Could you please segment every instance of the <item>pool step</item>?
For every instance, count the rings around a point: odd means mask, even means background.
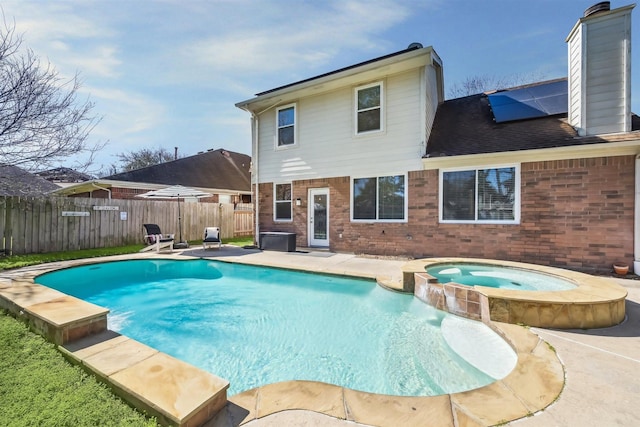
[[[10,280],[1,280],[0,285],[0,307],[7,310],[17,317],[27,322],[32,329],[52,342],[59,345],[93,334],[101,332],[107,329],[107,316],[109,310],[57,291],[28,281]]]
[[[209,420],[226,405],[229,383],[225,380],[165,354],[134,340],[111,331],[106,331],[98,335],[88,337],[61,347],[61,351],[72,361],[79,364],[112,387],[115,393],[139,409],[154,417],[163,425],[182,426],[200,426]]]

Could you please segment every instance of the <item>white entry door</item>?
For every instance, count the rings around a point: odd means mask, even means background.
[[[322,188],[320,189],[310,189],[308,200],[308,224],[309,246],[316,246],[329,247],[329,188]]]

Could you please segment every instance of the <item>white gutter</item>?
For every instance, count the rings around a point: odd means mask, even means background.
[[[635,159],[635,189],[634,212],[634,256],[633,271],[636,275],[640,273],[640,155],[637,155]]]

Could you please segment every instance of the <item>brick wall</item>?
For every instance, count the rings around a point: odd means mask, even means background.
[[[453,256],[491,258],[567,267],[580,270],[610,270],[612,262],[622,260],[632,265],[633,256],[634,200],[635,162],[632,156],[521,163],[521,223],[517,225],[465,224],[439,224],[438,219],[438,183],[439,175],[437,170],[417,171],[408,173],[409,223],[350,223],[350,177],[299,181],[293,182],[293,200],[299,197],[303,202],[301,206],[293,206],[293,222],[283,223],[273,221],[273,183],[260,184],[260,230],[265,231],[285,231],[297,233],[297,246],[307,246],[307,200],[309,188],[330,188],[330,244],[333,251],[393,256],[404,255],[416,258],[434,256]]]

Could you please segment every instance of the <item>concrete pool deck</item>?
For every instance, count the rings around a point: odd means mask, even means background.
[[[542,382],[532,381],[520,372],[517,387],[507,381],[500,384],[500,388],[522,388],[516,399],[494,395],[495,387],[484,392],[472,391],[462,398],[426,405],[418,398],[411,402],[405,398],[382,397],[349,391],[340,387],[317,383],[299,382],[281,383],[229,397],[229,403],[219,415],[205,425],[209,427],[235,426],[240,424],[251,427],[276,426],[438,425],[464,426],[498,424],[518,407],[532,407],[525,401],[537,398],[536,394],[557,381],[557,372]],[[514,421],[509,425],[540,426],[593,425],[640,425],[640,387],[636,381],[640,360],[640,282],[616,280],[629,291],[626,303],[627,319],[620,325],[605,329],[577,330],[551,330],[535,328],[530,330],[555,347],[566,373],[566,383],[558,400],[533,416]],[[403,259],[385,259],[315,251],[290,253],[262,251],[223,247],[223,250],[193,248],[171,254],[149,254],[108,258],[108,260],[155,257],[181,259],[206,257],[241,263],[299,269],[317,272],[382,278],[387,283],[401,283]],[[434,408],[451,413],[465,397],[469,406],[492,415],[483,422],[479,418],[466,417],[464,409],[446,420],[438,417]],[[34,274],[70,265],[70,262],[24,269]],[[527,331],[520,345],[531,350],[531,333]],[[504,330],[520,331],[525,328],[513,325],[503,325]],[[17,272],[3,272],[2,277],[14,276]],[[81,262],[98,262],[106,259],[94,259]],[[541,352],[548,347],[535,344]],[[546,390],[547,400],[554,390]]]

